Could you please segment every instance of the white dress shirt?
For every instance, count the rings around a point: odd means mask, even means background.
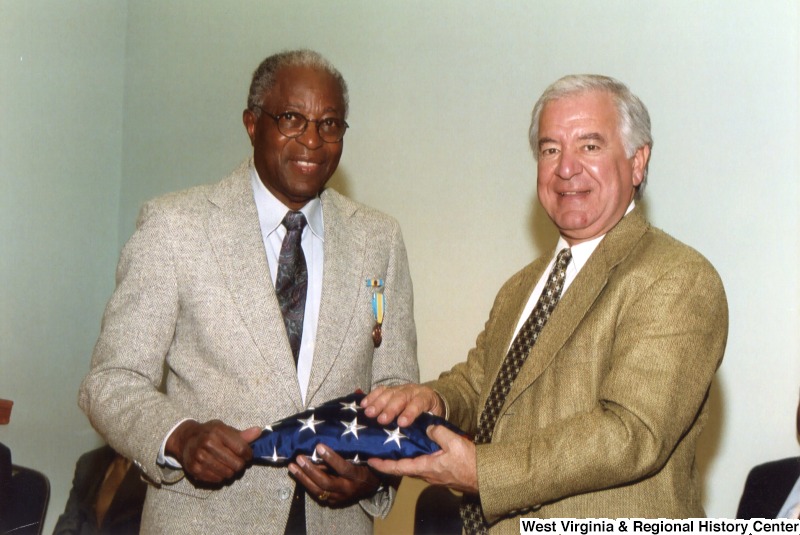
[[[570,247],[564,237],[560,236],[553,256],[546,269],[534,288],[516,326],[511,342],[512,345],[522,326],[530,315],[543,291],[545,285],[556,260],[558,253],[565,248],[571,248],[572,258],[566,269],[566,275],[561,295],[564,295],[605,235],[602,235],[591,240]],[[626,211],[625,216],[635,208],[635,201],[631,201]]]
[[[800,514],[800,479],[799,477],[784,503],[776,518],[782,518],[797,519]]]
[[[308,222],[303,231],[301,243],[308,270],[308,287],[305,307],[302,339],[299,353],[297,371],[298,381],[303,401],[305,401],[313,359],[322,289],[324,250],[324,230],[321,200],[317,197],[307,203],[301,210]],[[252,186],[263,240],[273,286],[276,282],[280,250],[287,230],[281,223],[289,209],[273,196],[261,181],[255,168],[251,167]]]

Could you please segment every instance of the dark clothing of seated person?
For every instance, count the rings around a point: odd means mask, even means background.
[[[748,475],[737,513],[737,518],[741,519],[764,518],[790,518],[797,519],[800,514],[800,457],[792,457],[759,465],[753,468]],[[796,425],[798,434],[800,434],[800,402],[797,410]]]
[[[800,457],[794,457],[761,464],[753,468],[748,475],[737,513],[737,518],[741,519],[764,518],[796,518],[800,504]]]
[[[11,481],[12,475],[11,452],[4,444],[0,443],[0,533],[4,533],[6,529],[5,523],[7,518],[8,510],[8,505],[10,504],[12,491],[12,485]]]
[[[76,465],[73,483],[64,513],[59,518],[54,531],[54,535],[135,534],[139,533],[143,505],[147,486],[140,476],[139,470],[124,457],[118,454],[108,445],[82,454]]]

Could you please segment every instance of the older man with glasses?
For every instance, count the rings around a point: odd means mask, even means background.
[[[347,127],[348,98],[345,80],[331,64],[315,52],[300,49],[267,57],[254,73],[243,121],[253,147],[253,156],[221,182],[162,197],[144,205],[135,233],[121,254],[116,291],[108,304],[89,373],[81,386],[80,405],[106,440],[140,467],[150,482],[142,523],[143,533],[372,533],[372,518],[387,514],[395,488],[385,488],[368,466],[346,461],[327,447],[319,446],[312,459],[301,455],[286,467],[252,466],[251,442],[260,435],[263,426],[333,398],[361,390],[418,380],[411,280],[401,231],[395,220],[324,187],[338,166]]]

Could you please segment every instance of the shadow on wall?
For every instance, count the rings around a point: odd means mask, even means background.
[[[528,231],[537,250],[547,254],[552,251],[558,240],[559,236],[558,231],[541,205],[535,191],[531,199],[531,209],[528,220]],[[645,198],[636,201],[637,206],[641,207],[645,217],[650,221],[647,198],[645,193]]]
[[[353,199],[353,198],[349,184],[350,180],[347,174],[340,165],[331,177],[325,187],[329,187],[335,190],[339,193],[349,198]]]
[[[707,397],[708,409],[708,418],[705,429],[699,440],[696,455],[696,460],[702,484],[703,496],[703,503],[706,504],[706,490],[709,485],[708,475],[718,453],[722,438],[724,423],[724,413],[723,408],[725,398],[720,378],[719,372],[712,383]],[[731,510],[731,519],[736,511]],[[735,508],[735,503],[730,506]]]
[[[531,200],[531,209],[528,221],[528,232],[531,237],[536,250],[540,251],[544,254],[549,254],[556,245],[559,238],[559,233],[542,206],[541,205],[535,192],[534,193]]]

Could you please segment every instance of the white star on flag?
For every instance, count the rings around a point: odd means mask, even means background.
[[[392,431],[385,429],[383,430],[389,437],[384,441],[384,445],[390,442],[394,442],[399,449],[401,447],[400,440],[407,437],[400,432],[400,428],[399,427]]]
[[[315,425],[324,422],[321,420],[315,420],[313,412],[310,417],[306,419],[298,419],[303,425],[298,432],[301,432],[306,429],[309,429],[316,434],[316,430]]]
[[[349,410],[355,412],[359,411],[357,410],[362,410],[357,404],[354,400],[353,402],[347,403],[343,402],[339,402],[344,410]]]
[[[346,430],[342,434],[341,436],[344,436],[348,434],[353,434],[358,440],[358,429],[364,429],[368,426],[363,425],[359,425],[356,417],[351,422],[341,421],[341,424],[345,426]]]
[[[285,457],[278,456],[277,452],[277,448],[273,448],[273,453],[271,457],[269,457],[270,460],[275,463],[288,459]]]

